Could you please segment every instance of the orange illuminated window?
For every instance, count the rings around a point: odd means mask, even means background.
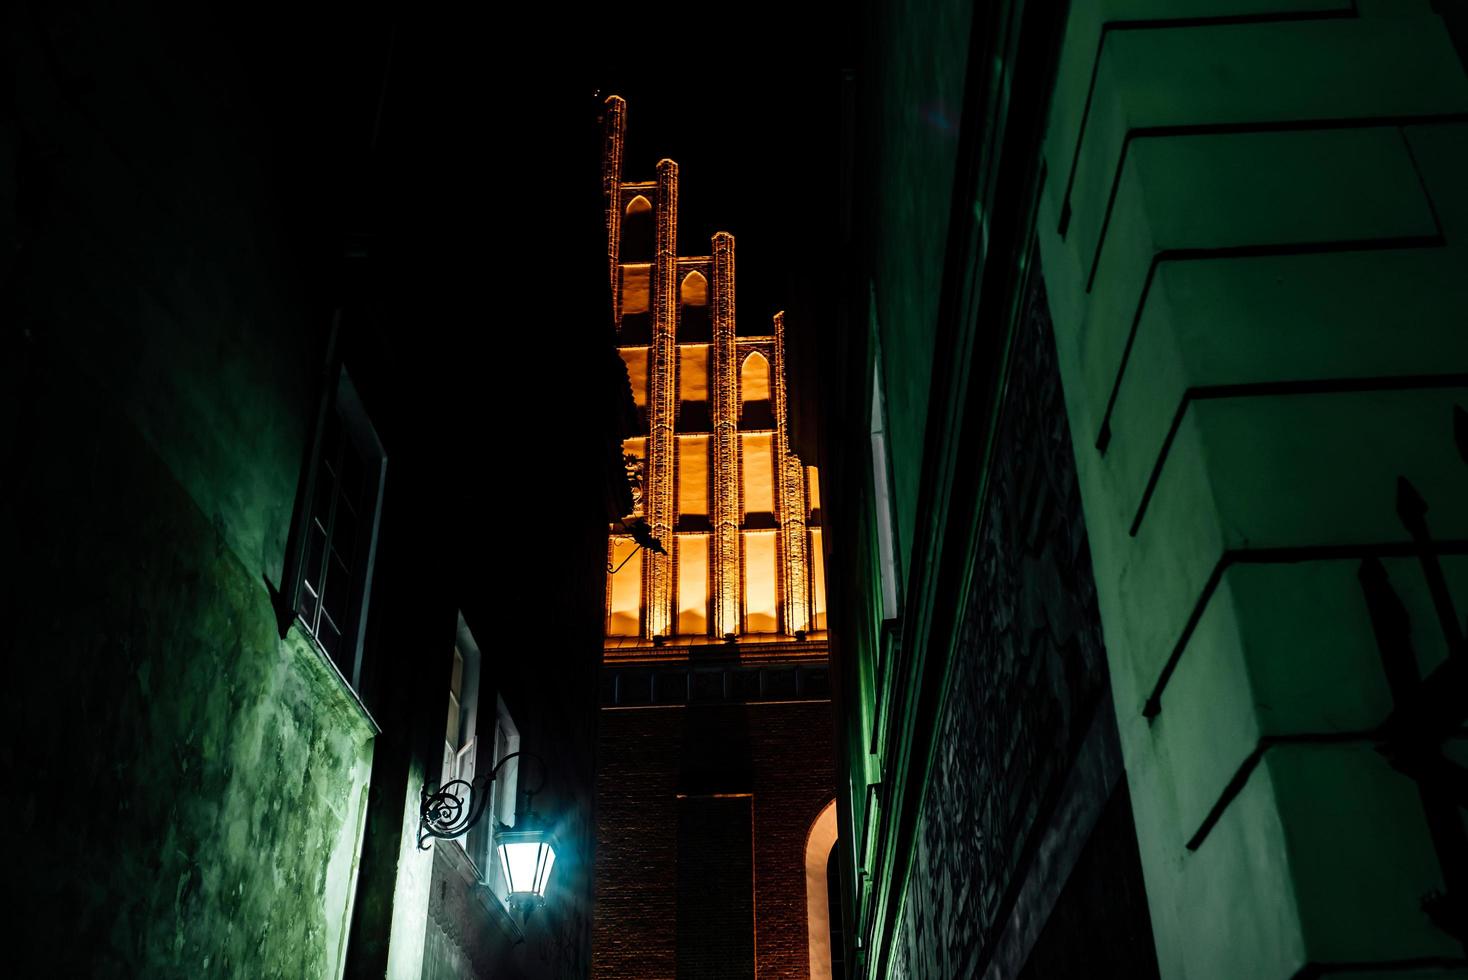
[[[708,308],[708,284],[706,278],[696,270],[684,277],[680,286],[680,306],[678,330],[678,336],[680,340],[702,341],[710,338],[710,324]]]
[[[650,308],[650,288],[651,266],[645,263],[622,265],[622,311],[623,315],[646,313]]]
[[[685,276],[680,286],[680,302],[685,305],[707,305],[707,279],[699,272],[695,270]]]
[[[651,203],[646,197],[638,195],[628,203],[622,225],[621,260],[625,262],[646,262],[653,260],[655,244],[655,229],[654,216]]]
[[[679,406],[677,420],[678,431],[701,432],[711,431],[711,418],[709,408],[709,346],[700,344],[680,344],[678,349],[679,355]]]
[[[756,351],[749,354],[742,363],[740,374],[741,408],[739,426],[744,429],[772,429],[774,425],[771,402],[770,364],[764,355]]]
[[[741,433],[743,494],[745,513],[774,513],[774,479],[772,434],[766,433]]]
[[[631,537],[611,537],[610,558],[613,568],[621,566],[619,571],[610,576],[609,599],[609,611],[607,633],[611,636],[637,636],[640,630],[641,582],[642,552]]]
[[[638,408],[645,409],[648,401],[648,372],[649,350],[644,347],[620,348],[619,352],[626,364],[635,402]]]
[[[778,631],[776,572],[776,531],[748,531],[743,533],[745,604],[745,631],[752,633],[769,633]]]
[[[708,632],[708,537],[700,534],[681,534],[676,536],[676,558],[678,566],[678,607],[676,633],[686,635],[702,635]]]
[[[760,352],[754,351],[746,357],[741,368],[741,399],[747,405],[752,402],[766,401],[770,400],[770,368],[768,360]]]
[[[699,402],[708,400],[708,370],[710,349],[708,345],[679,345],[680,378],[679,383],[680,400],[686,402]]]
[[[709,439],[705,436],[679,436],[677,441],[678,447],[678,514],[683,515],[706,515],[708,511],[709,493]]]

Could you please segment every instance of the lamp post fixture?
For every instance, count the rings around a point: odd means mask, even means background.
[[[457,778],[430,792],[427,783],[423,789],[418,840],[419,849],[428,850],[432,839],[457,839],[470,831],[483,815],[489,796],[489,788],[507,763],[522,755],[540,762],[542,778],[536,790],[526,792],[531,798],[544,782],[545,762],[535,754],[517,751],[502,758],[489,773],[471,782]],[[555,846],[551,835],[538,826],[533,810],[528,806],[519,830],[501,829],[495,833],[495,844],[508,886],[510,905],[524,907],[543,904],[550,873],[555,861]]]

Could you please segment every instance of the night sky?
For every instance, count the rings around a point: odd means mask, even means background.
[[[496,397],[506,404],[528,399],[553,412],[572,408],[529,373],[511,379],[505,365],[531,362],[547,329],[586,331],[587,310],[608,297],[595,269],[604,255],[596,117],[603,97],[616,93],[629,101],[625,176],[650,180],[664,155],[681,164],[679,254],[707,254],[712,233],[725,229],[737,237],[738,315],[747,332],[785,308],[789,333],[813,336],[831,312],[839,254],[841,72],[854,62],[851,15],[824,1],[762,11],[748,7],[617,11],[598,17],[553,6],[464,10],[453,18],[400,18],[387,8],[364,9],[342,20],[319,13],[282,31],[277,20],[239,16],[224,25],[252,82],[239,101],[273,121],[271,142],[251,149],[282,181],[305,253],[366,230],[388,273],[433,283],[404,295],[406,305],[392,316],[441,341],[421,348],[431,360],[451,344],[458,354],[444,363],[456,386],[480,400],[485,379],[496,377]],[[573,282],[590,297],[567,302]],[[302,267],[330,258],[303,254]]]
[[[737,236],[738,316],[767,318],[779,309],[795,307],[798,294],[823,292],[822,279],[832,274],[837,209],[841,69],[849,65],[850,44],[835,4],[795,4],[774,13],[731,5],[727,19],[699,25],[686,17],[664,19],[661,37],[643,28],[630,28],[597,50],[584,66],[596,89],[628,100],[628,135],[623,176],[650,180],[658,159],[669,156],[680,163],[679,254],[707,254],[710,235],[724,229]],[[675,52],[663,63],[652,52]]]

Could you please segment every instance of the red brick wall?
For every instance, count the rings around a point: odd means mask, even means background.
[[[831,710],[828,702],[808,702],[603,710],[599,738],[597,844],[592,976],[601,980],[672,980],[677,974],[678,795],[752,794],[757,977],[762,980],[808,977],[804,866],[806,836],[819,811],[833,798],[835,783]]]
[[[689,796],[678,800],[676,920],[676,964],[678,977],[753,977],[755,969],[755,939],[753,813],[751,796]]]

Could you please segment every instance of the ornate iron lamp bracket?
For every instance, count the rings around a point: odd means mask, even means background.
[[[422,850],[429,850],[431,838],[450,840],[461,837],[474,827],[482,816],[489,797],[488,788],[495,781],[503,767],[513,759],[524,755],[540,764],[541,779],[535,790],[526,791],[529,796],[540,789],[544,781],[545,767],[544,760],[532,753],[518,751],[504,756],[487,775],[476,778],[473,782],[455,779],[432,791],[428,788],[435,784],[425,783],[421,796],[420,826],[418,832],[418,847]],[[466,806],[466,794],[469,798]]]

